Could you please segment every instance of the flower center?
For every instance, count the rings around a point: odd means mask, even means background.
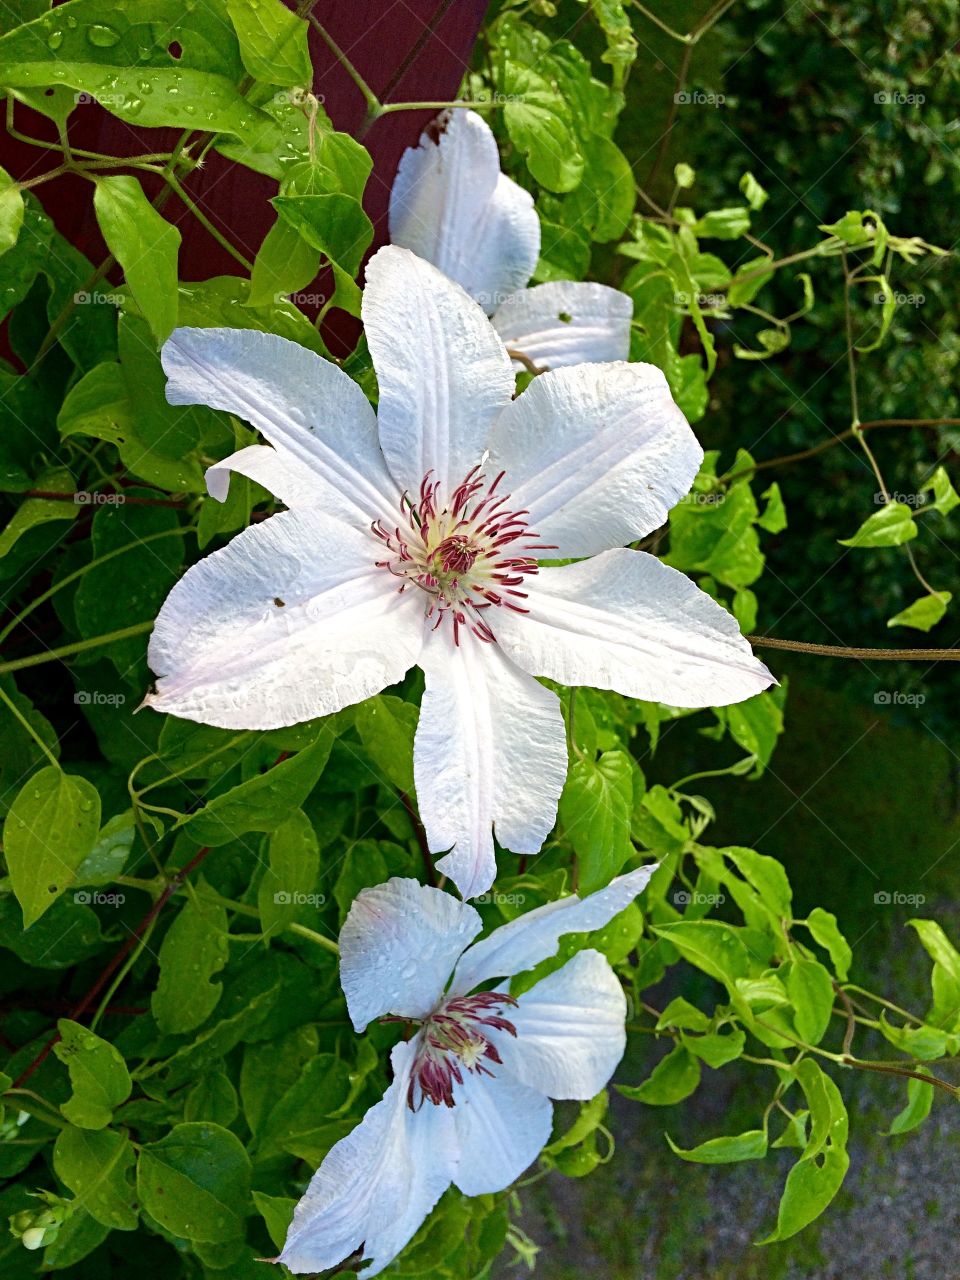
[[[390,553],[388,558],[375,562],[401,580],[400,592],[414,585],[428,595],[427,617],[436,616],[435,628],[450,616],[454,641],[459,645],[460,627],[468,627],[478,638],[490,642],[496,638],[482,613],[492,607],[505,607],[521,613],[527,611],[520,602],[527,597],[522,589],[526,575],[538,573],[537,561],[531,554],[557,549],[540,543],[525,519],[527,512],[508,510],[509,495],[497,494],[504,472],[488,483],[479,466],[473,468],[445,502],[442,497],[440,484],[427,473],[422,482],[417,503],[404,493],[400,506],[400,522],[391,529],[391,523],[380,519],[371,528]]]
[[[515,1026],[501,1015],[503,1007],[518,1005],[514,998],[503,992],[482,992],[469,996],[457,997],[442,1003],[424,1022],[419,1033],[419,1046],[408,1089],[407,1102],[411,1110],[418,1110],[424,1100],[450,1107],[454,1106],[453,1083],[463,1084],[463,1071],[492,1076],[488,1063],[500,1064],[501,1058],[489,1035],[492,1030],[500,1030],[516,1036]]]

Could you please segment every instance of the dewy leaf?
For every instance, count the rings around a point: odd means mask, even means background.
[[[282,87],[309,87],[312,80],[312,67],[308,45],[308,26],[306,20],[293,13],[279,0],[226,0],[227,11],[239,38],[240,54],[247,71],[257,80]]]
[[[572,844],[579,861],[581,891],[587,895],[605,886],[621,869],[633,850],[630,837],[633,802],[633,769],[629,756],[623,751],[606,751],[596,762],[586,759],[576,761],[571,768],[560,801],[559,813],[566,837]]]
[[[280,214],[300,235],[306,243],[327,257],[335,278],[334,305],[359,316],[360,293],[354,279],[359,271],[361,261],[373,238],[373,226],[356,197],[340,193],[318,195],[282,195],[274,197],[271,202]]]
[[[354,712],[354,722],[367,754],[389,783],[409,796],[414,794],[413,760],[413,745],[419,714],[417,706],[390,695],[379,695],[358,705]]]
[[[59,1134],[54,1151],[54,1167],[58,1176],[77,1198],[78,1206],[98,1222],[109,1228],[132,1231],[138,1224],[137,1200],[134,1188],[128,1176],[135,1162],[134,1148],[126,1134],[110,1130],[92,1132],[70,1127]]]
[[[10,31],[0,39],[0,82],[6,89],[67,86],[95,97],[114,115],[127,122],[148,127],[169,126],[242,134],[260,114],[236,90],[244,72],[237,42],[215,4],[187,6],[180,0],[138,0],[134,4],[104,6],[102,0],[71,0],[25,26]]]
[[[94,206],[99,226],[109,249],[120,263],[134,299],[147,320],[159,346],[165,341],[177,323],[178,253],[181,240],[179,231],[160,214],[147,199],[138,180],[128,174],[97,178],[94,193]]]
[[[75,880],[76,869],[93,848],[100,826],[100,797],[93,785],[84,778],[64,774],[60,768],[50,764],[28,779],[14,801],[4,825],[4,851],[14,892],[22,908],[24,928],[29,928]]]
[[[750,1130],[736,1136],[720,1137],[708,1140],[692,1149],[682,1149],[675,1144],[669,1134],[665,1135],[668,1143],[674,1153],[686,1161],[705,1164],[725,1164],[764,1158],[767,1151],[767,1136],[765,1130]]]
[[[205,1242],[226,1242],[242,1235],[244,1218],[249,1210],[251,1170],[250,1160],[238,1138],[222,1127],[205,1122],[178,1124],[160,1141],[143,1145],[137,1167],[137,1185],[143,1207],[166,1229],[187,1240]]]
[[[16,244],[24,218],[24,201],[19,187],[5,170],[0,167],[0,254],[5,253]]]
[[[904,626],[927,632],[942,619],[946,612],[947,606],[952,598],[952,593],[948,591],[939,591],[921,597],[887,621],[887,627]]]
[[[260,882],[258,897],[261,927],[265,935],[276,935],[289,923],[303,920],[310,903],[306,900],[314,889],[319,869],[319,850],[317,838],[312,825],[302,810],[296,809],[269,837],[269,863]]]
[[[900,501],[893,501],[884,504],[880,509],[866,519],[851,539],[839,540],[841,545],[853,547],[876,547],[899,546],[917,536],[918,528],[913,518],[910,507]]]
[[[220,1000],[223,985],[210,979],[226,966],[229,955],[226,910],[222,906],[205,901],[198,895],[188,899],[164,938],[159,954],[160,979],[151,999],[151,1008],[161,1032],[179,1035],[195,1028],[205,1021]]]
[[[502,79],[503,90],[507,97],[503,114],[506,128],[512,141],[525,157],[528,169],[537,182],[549,190],[561,193],[573,190],[582,179],[585,165],[566,102],[547,81],[530,69],[507,60]]]
[[[68,1019],[58,1021],[60,1039],[54,1046],[55,1055],[67,1066],[73,1093],[69,1101],[61,1105],[61,1111],[71,1123],[81,1128],[97,1130],[105,1128],[111,1122],[113,1110],[129,1097],[132,1085],[124,1059],[114,1045],[102,1039],[91,1031]]]

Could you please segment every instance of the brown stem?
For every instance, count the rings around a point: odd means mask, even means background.
[[[960,649],[894,649],[853,647],[807,643],[766,636],[751,635],[746,638],[754,647],[785,650],[822,656],[864,660],[893,661],[960,661]]]

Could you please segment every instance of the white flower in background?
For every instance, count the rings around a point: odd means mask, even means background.
[[[508,349],[522,352],[536,367],[553,368],[587,362],[626,360],[629,351],[633,303],[627,294],[595,282],[549,282],[526,289],[540,255],[541,227],[530,194],[501,172],[496,139],[485,121],[473,111],[456,109],[442,115],[402,157],[390,196],[389,221],[392,242],[416,252],[462,286],[485,309]]]
[[[206,472],[211,494],[225,499],[231,471],[259,481],[290,509],[246,530],[190,569],[170,593],[158,617],[147,654],[158,683],[146,702],[163,712],[226,728],[267,729],[337,712],[398,682],[417,663],[427,680],[415,743],[415,789],[431,852],[451,851],[437,863],[468,898],[488,890],[496,874],[492,828],[502,847],[535,854],[552,828],[566,771],[565,736],[559,701],[534,675],[686,707],[728,704],[758,694],[772,679],[740,634],[734,618],[684,576],[648,554],[619,548],[657,528],[691,484],[703,454],[656,367],[640,364],[585,365],[542,374],[514,401],[515,376],[503,345],[478,306],[442,274],[404,249],[387,246],[370,262],[362,307],[366,333],[379,381],[379,418],[357,385],[338,366],[279,336],[243,329],[177,329],[162,350],[171,404],[204,404],[237,414],[256,426],[271,445],[246,447]],[[542,558],[593,557],[564,567],[538,567]]]
[[[297,1207],[279,1260],[297,1274],[333,1267],[361,1247],[371,1264],[363,1276],[379,1274],[410,1240],[451,1182],[468,1196],[496,1192],[510,1185],[535,1159],[548,1140],[552,1123],[552,1098],[588,1100],[604,1088],[625,1051],[626,996],[606,959],[595,950],[583,950],[516,1000],[508,994],[508,984],[477,993],[476,987],[529,970],[556,952],[561,935],[601,929],[645,888],[655,864],[626,874],[584,900],[572,895],[531,911],[470,946],[482,927],[479,913],[451,895],[398,877],[357,895],[341,933],[341,981],[355,1030],[386,1014],[419,1024],[414,1036],[392,1049],[393,1083],[355,1129],[330,1150]]]

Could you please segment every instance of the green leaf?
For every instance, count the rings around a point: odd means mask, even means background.
[[[792,890],[785,870],[780,862],[773,858],[744,847],[728,846],[719,851],[735,865],[740,872],[759,893],[762,901],[777,919],[789,919],[792,915]]]
[[[652,1105],[674,1105],[692,1094],[696,1089],[700,1081],[701,1068],[698,1060],[685,1046],[679,1045],[658,1063],[648,1079],[638,1086],[617,1086],[619,1092],[629,1099]]]
[[[578,857],[580,870],[580,887],[584,893],[592,893],[606,885],[620,870],[633,851],[630,835],[633,803],[633,766],[626,752],[615,750],[603,753],[597,761],[577,760],[570,770],[560,801],[559,814],[564,830]]]
[[[307,901],[315,888],[319,867],[319,846],[313,826],[302,810],[297,809],[270,835],[267,867],[260,882],[258,893],[258,907],[264,935],[280,933],[289,923],[303,922],[311,907],[315,910],[318,903]]]
[[[531,175],[548,190],[561,193],[573,190],[583,178],[585,163],[566,102],[552,87],[548,81],[529,68],[505,60],[502,81],[503,92],[507,95],[503,113],[504,123],[511,140],[524,157]]]
[[[836,916],[822,908],[818,907],[812,910],[806,920],[806,926],[816,942],[827,950],[838,978],[842,981],[847,980],[852,959],[852,950],[839,929]]]
[[[952,598],[952,593],[948,591],[939,591],[919,598],[906,608],[887,620],[887,627],[906,626],[928,633],[945,615],[947,606]]]
[[[93,848],[77,869],[75,879],[76,884],[88,886],[99,886],[112,883],[122,871],[131,850],[136,833],[136,829],[133,811],[129,809],[113,816],[101,829]]]
[[[217,5],[186,6],[181,0],[139,0],[137,4],[104,6],[101,0],[71,0],[28,25],[8,32],[0,41],[0,83],[8,88],[67,87],[96,97],[113,115],[132,124],[148,127],[167,126],[242,134],[260,114],[237,91],[243,72],[238,46]]]
[[[886,1136],[908,1133],[921,1125],[931,1111],[934,1095],[934,1086],[924,1081],[909,1079],[907,1083],[907,1103],[894,1119]]]
[[[791,962],[785,981],[786,988],[794,1009],[794,1019],[798,1034],[806,1043],[814,1045],[819,1044],[829,1025],[834,999],[833,983],[827,970],[815,960],[796,959]]]
[[[114,1110],[130,1096],[132,1085],[123,1057],[113,1045],[77,1023],[65,1018],[58,1022],[59,1041],[54,1045],[54,1053],[68,1068],[73,1093],[69,1101],[61,1105],[61,1111],[70,1122],[80,1128],[98,1130],[103,1129],[110,1123]]]
[[[660,1016],[656,1025],[658,1030],[668,1027],[673,1027],[702,1032],[706,1032],[710,1025],[710,1017],[681,997],[675,997],[669,1003]]]
[[[932,920],[915,918],[906,922],[917,931],[920,942],[931,958],[945,970],[953,982],[960,985],[960,954],[947,937],[940,925]]]
[[[353,279],[359,272],[361,261],[373,238],[373,227],[357,197],[341,193],[311,195],[277,195],[271,202],[280,216],[294,228],[305,242],[327,258],[335,277],[333,304],[355,315],[359,316],[360,292]]]
[[[764,1158],[767,1152],[767,1136],[765,1130],[749,1130],[738,1135],[721,1137],[708,1140],[692,1149],[682,1149],[674,1143],[669,1134],[665,1135],[668,1143],[674,1153],[686,1161],[703,1164],[726,1164]]]
[[[282,824],[292,809],[300,807],[320,776],[329,757],[334,735],[329,723],[323,722],[313,743],[272,768],[215,796],[204,808],[182,820],[177,826],[188,831],[196,843],[215,847],[226,844],[248,831],[271,831]]]
[[[279,1250],[283,1247],[297,1202],[295,1198],[269,1195],[255,1190],[252,1193],[253,1200],[265,1223],[273,1245]]]
[[[774,533],[782,532],[787,526],[787,516],[785,507],[778,484],[774,483],[761,495],[766,501],[766,506],[762,514],[757,520],[757,524],[769,532]]]
[[[165,936],[158,957],[160,977],[151,999],[151,1009],[161,1031],[170,1034],[182,1034],[202,1024],[214,1010],[222,994],[222,984],[210,981],[227,963],[229,956],[227,933],[227,916],[225,908],[194,895],[187,900]]]
[[[142,1205],[163,1227],[184,1239],[203,1242],[225,1242],[242,1235],[244,1218],[249,1210],[251,1169],[249,1158],[238,1138],[226,1129],[210,1123],[186,1123],[176,1125],[162,1140],[142,1146],[137,1167],[137,1184]]]
[[[331,1146],[352,1126],[352,1121],[335,1115],[346,1104],[350,1091],[349,1067],[345,1061],[331,1054],[321,1054],[307,1063],[297,1081],[282,1095],[269,1112],[258,1133],[258,1158],[286,1151],[314,1165],[319,1164]]]
[[[839,540],[841,545],[853,547],[875,547],[898,546],[916,537],[918,529],[909,506],[899,501],[884,503],[881,509],[866,519],[851,539]]]
[[[134,1149],[126,1134],[106,1129],[94,1132],[71,1128],[62,1131],[58,1136],[54,1151],[54,1167],[58,1176],[78,1200],[78,1207],[83,1209],[98,1222],[109,1228],[132,1231],[138,1224],[137,1199],[129,1176],[135,1161]]]
[[[250,292],[245,305],[255,307],[276,303],[286,296],[297,292],[313,281],[318,273],[321,255],[319,250],[306,242],[295,227],[285,217],[279,216],[264,238],[253,264]]]
[[[19,187],[5,170],[0,167],[0,254],[5,253],[17,243],[24,217],[24,201]]]
[[[80,505],[62,500],[37,498],[27,498],[20,505],[12,518],[0,534],[0,560],[7,556],[22,536],[35,527],[48,522],[71,521],[79,514]],[[35,487],[42,491],[72,493],[76,490],[70,473],[62,469],[48,469],[41,473]]]
[[[312,67],[308,45],[308,25],[305,19],[293,13],[279,0],[226,0],[227,11],[239,38],[240,54],[246,69],[254,79],[282,87],[310,87],[312,80]]]
[[[745,1035],[741,1030],[736,1029],[726,1034],[716,1033],[682,1036],[682,1040],[688,1049],[712,1068],[717,1069],[738,1058],[742,1054],[745,1044]]]
[[[929,1025],[913,1026],[895,1026],[890,1023],[882,1010],[879,1021],[881,1032],[887,1040],[912,1058],[922,1061],[933,1061],[944,1057],[948,1050],[948,1034],[941,1029]]]
[[[413,756],[413,743],[419,715],[417,706],[390,695],[379,695],[358,705],[354,712],[354,722],[367,753],[389,784],[409,796],[414,795]]]
[[[957,493],[944,467],[939,465],[933,475],[930,482],[923,487],[923,491],[932,490],[934,495],[933,509],[946,517],[956,506],[960,505],[960,497]]]
[[[729,987],[738,979],[750,976],[752,965],[748,950],[734,927],[715,920],[683,921],[653,927],[653,932],[670,942],[687,961]]]
[[[179,231],[162,217],[147,199],[138,180],[128,174],[97,178],[94,191],[94,206],[99,226],[109,249],[120,263],[135,301],[149,324],[158,344],[164,342],[176,325],[178,308],[178,255],[181,239]]]
[[[29,928],[75,880],[76,869],[93,848],[100,825],[100,797],[95,788],[84,778],[64,774],[59,767],[48,765],[29,779],[14,800],[4,825],[4,851],[14,891],[23,911],[24,928]]]
[[[849,1157],[845,1149],[833,1148],[823,1153],[819,1162],[801,1160],[789,1172],[779,1208],[777,1227],[773,1233],[757,1243],[766,1244],[790,1238],[818,1217],[834,1198],[841,1186],[849,1166]]]
[[[184,1119],[188,1121],[207,1121],[226,1127],[232,1124],[239,1111],[239,1103],[236,1090],[223,1070],[214,1070],[202,1076],[187,1096],[184,1107]]]
[[[750,229],[750,214],[748,209],[741,207],[732,207],[710,211],[694,223],[693,228],[694,234],[702,238],[714,238],[728,240],[738,239]]]
[[[748,171],[742,175],[739,184],[739,188],[747,200],[750,210],[756,211],[762,208],[769,199],[769,195],[752,173]]]

